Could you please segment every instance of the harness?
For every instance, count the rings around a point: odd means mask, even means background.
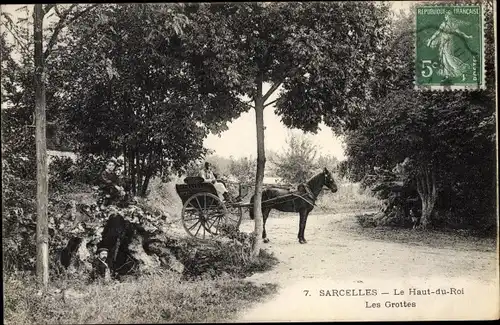
[[[300,190],[296,192],[292,193],[295,196],[300,198],[310,205],[312,206],[316,206],[315,202],[314,202],[316,198],[315,197],[308,185],[306,183],[302,183],[300,184],[299,184],[298,188],[302,188],[306,191],[305,192],[302,196],[300,193],[301,193]]]

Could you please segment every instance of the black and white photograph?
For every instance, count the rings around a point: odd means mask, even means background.
[[[497,7],[496,0],[366,1],[266,2],[180,2],[5,4],[0,5],[3,316],[4,324],[119,324],[484,320],[500,319],[498,186]]]

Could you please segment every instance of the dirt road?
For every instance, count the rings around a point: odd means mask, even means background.
[[[271,242],[263,245],[278,257],[281,263],[269,272],[256,274],[248,279],[260,283],[278,283],[281,289],[278,294],[267,301],[249,308],[239,316],[238,321],[278,321],[299,320],[303,321],[346,320],[381,320],[454,319],[497,318],[499,304],[496,245],[492,240],[477,241],[469,238],[437,233],[426,234],[408,230],[391,230],[399,233],[399,240],[377,239],[359,227],[353,214],[310,214],[305,234],[308,244],[300,245],[297,240],[298,216],[291,214],[275,214],[268,219],[267,230]],[[244,220],[240,230],[250,232],[253,228],[253,222]],[[429,295],[423,295],[424,289]],[[439,287],[444,294],[440,294]]]

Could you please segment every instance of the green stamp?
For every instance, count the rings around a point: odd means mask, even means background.
[[[415,76],[415,88],[421,90],[476,90],[485,88],[484,51],[484,28],[483,9],[481,5],[464,5],[451,4],[447,5],[419,5],[416,9],[416,37]]]

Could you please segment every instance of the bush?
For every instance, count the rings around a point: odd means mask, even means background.
[[[90,155],[82,155],[78,157],[75,165],[75,169],[74,176],[76,181],[82,183],[93,185],[100,185],[100,181],[101,179],[100,175],[104,167],[106,162],[106,158],[89,154]]]
[[[271,254],[261,250],[258,257],[254,259],[250,259],[253,243],[255,239],[253,235],[241,232],[233,227],[222,228],[222,237],[209,243],[204,247],[198,247],[195,253],[193,254],[183,262],[186,268],[185,273],[186,278],[210,277],[213,278],[223,275],[224,273],[243,278],[251,275],[256,272],[261,272],[269,270],[279,261]]]
[[[65,185],[69,183],[73,183],[75,180],[75,164],[71,158],[67,157],[51,157],[51,161],[49,167],[49,188],[51,192],[56,192],[60,190]]]
[[[8,169],[3,171],[2,180],[2,239],[4,258],[4,270],[9,271],[15,269],[20,269],[24,270],[34,268],[35,244],[36,214],[36,181],[20,178]]]

